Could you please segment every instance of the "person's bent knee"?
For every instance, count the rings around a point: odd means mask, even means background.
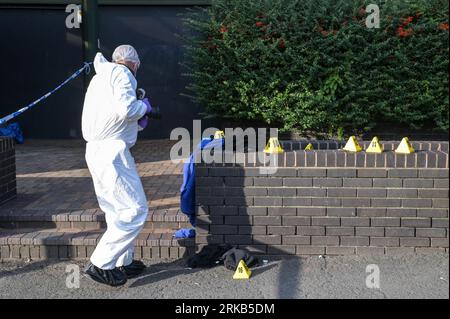
[[[143,206],[133,212],[124,212],[120,213],[116,222],[119,224],[118,226],[123,229],[132,229],[130,230],[140,227],[142,227],[145,223],[148,213],[148,207],[144,206]]]

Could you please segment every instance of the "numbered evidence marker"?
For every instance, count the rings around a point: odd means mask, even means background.
[[[251,271],[247,266],[243,260],[240,260],[240,261],[235,272],[233,276],[233,279],[249,279],[251,275],[252,272]]]
[[[407,137],[404,137],[401,142],[400,144],[395,151],[395,153],[404,154],[411,154],[415,152],[414,148],[412,146]]]
[[[360,145],[358,143],[355,136],[351,136],[343,149],[344,150],[350,152],[358,152],[362,151],[362,149]]]
[[[382,153],[384,148],[383,147],[379,141],[378,137],[375,136],[372,140],[369,146],[366,150],[367,153]]]
[[[283,153],[284,152],[279,142],[278,138],[274,137],[272,138],[270,138],[264,150],[264,153],[273,154],[279,153]]]
[[[224,131],[216,131],[214,135],[214,139],[220,139],[225,137]]]

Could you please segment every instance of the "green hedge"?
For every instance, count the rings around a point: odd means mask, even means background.
[[[333,1],[321,0],[215,0],[211,7],[194,10],[185,17],[185,22],[196,36],[187,39],[187,60],[190,96],[205,109],[205,117],[218,117],[234,121],[251,121],[279,127],[283,131],[343,133],[348,132],[362,133],[382,124],[402,125],[411,129],[431,128],[448,131],[449,119],[448,76],[448,0]],[[365,6],[376,2],[380,8],[380,29],[367,29]]]

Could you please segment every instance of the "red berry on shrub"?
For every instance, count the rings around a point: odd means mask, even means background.
[[[408,18],[404,20],[403,25],[403,26],[407,26],[409,24],[413,21],[414,17],[410,16]]]
[[[442,23],[440,24],[439,25],[439,29],[442,30],[449,30],[449,26],[448,23]]]
[[[407,37],[413,34],[413,29],[409,28],[411,29],[406,29],[406,31],[403,27],[399,27],[397,30],[397,35],[400,37]]]
[[[363,7],[361,7],[358,11],[358,15],[362,17],[363,16],[366,14],[366,9]]]
[[[255,23],[256,27],[263,27],[264,25],[264,23],[259,21]]]

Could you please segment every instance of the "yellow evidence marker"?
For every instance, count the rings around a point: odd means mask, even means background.
[[[382,153],[384,149],[383,145],[380,143],[378,137],[375,136],[372,140],[369,146],[366,150],[367,153]]]
[[[399,145],[395,151],[395,153],[402,154],[411,154],[415,152],[414,148],[412,146],[407,137],[404,137]]]
[[[249,279],[251,275],[252,272],[251,271],[247,266],[243,260],[240,260],[240,261],[233,276],[233,279]]]
[[[358,152],[362,151],[362,149],[360,145],[358,143],[355,136],[351,136],[343,149],[343,150],[351,152]]]
[[[224,138],[224,131],[216,131],[214,135],[214,139],[217,139]]]
[[[275,138],[270,138],[264,150],[264,153],[273,154],[279,153],[283,153],[284,152],[279,142],[278,138],[273,137]]]
[[[304,150],[314,150],[314,148],[312,144],[313,143],[309,143],[305,148]]]

